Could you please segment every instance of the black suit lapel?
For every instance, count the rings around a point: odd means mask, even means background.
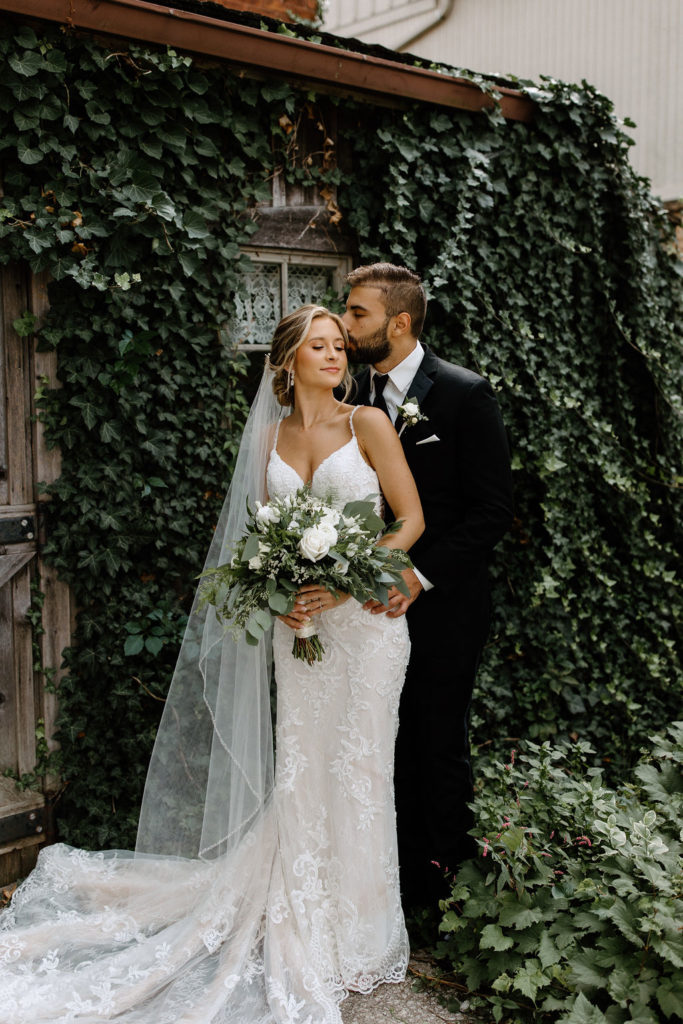
[[[407,391],[405,401],[415,399],[421,405],[433,384],[433,379],[423,369],[421,364]]]
[[[406,392],[405,402],[411,399],[416,399],[420,407],[432,387],[437,374],[438,366],[438,359],[430,349],[425,346],[425,352],[421,363],[413,379]]]

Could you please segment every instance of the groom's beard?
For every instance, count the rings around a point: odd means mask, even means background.
[[[391,344],[386,333],[390,318],[387,317],[383,325],[372,334],[362,339],[357,339],[349,331],[349,339],[350,343],[348,354],[352,363],[361,363],[376,364],[386,359],[391,354]]]

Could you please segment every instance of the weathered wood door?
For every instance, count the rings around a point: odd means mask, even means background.
[[[28,310],[40,318],[47,308],[46,280],[31,276],[23,266],[0,267],[0,884],[10,881],[30,870],[50,831],[43,790],[20,789],[13,780],[2,775],[6,769],[19,776],[32,773],[37,761],[36,730],[42,722],[51,748],[56,708],[56,695],[45,692],[44,675],[35,667],[41,665],[60,670],[62,649],[68,644],[70,633],[69,591],[42,562],[40,551],[40,498],[37,483],[55,479],[59,469],[58,454],[45,449],[40,425],[35,418],[34,395],[40,378],[56,379],[54,355],[36,353],[33,336],[21,337],[12,324]],[[28,617],[33,589],[43,594],[43,633],[34,638]]]

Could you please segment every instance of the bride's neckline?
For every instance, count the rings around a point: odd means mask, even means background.
[[[311,486],[320,469],[334,456],[356,441],[355,433],[347,442],[335,449],[322,460],[314,470],[309,481],[305,481],[299,472],[285,460],[282,457],[277,450],[277,438],[273,448],[271,454],[276,456],[288,469],[290,469],[305,486]]]

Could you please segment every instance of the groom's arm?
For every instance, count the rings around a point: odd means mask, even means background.
[[[428,515],[425,533],[413,550],[414,563],[420,573],[435,587],[457,585],[458,578],[470,576],[486,561],[492,548],[509,528],[512,518],[512,483],[507,438],[497,402],[488,382],[479,378],[468,386],[467,392],[459,403],[448,455],[451,462],[444,465],[443,485],[433,523]]]

